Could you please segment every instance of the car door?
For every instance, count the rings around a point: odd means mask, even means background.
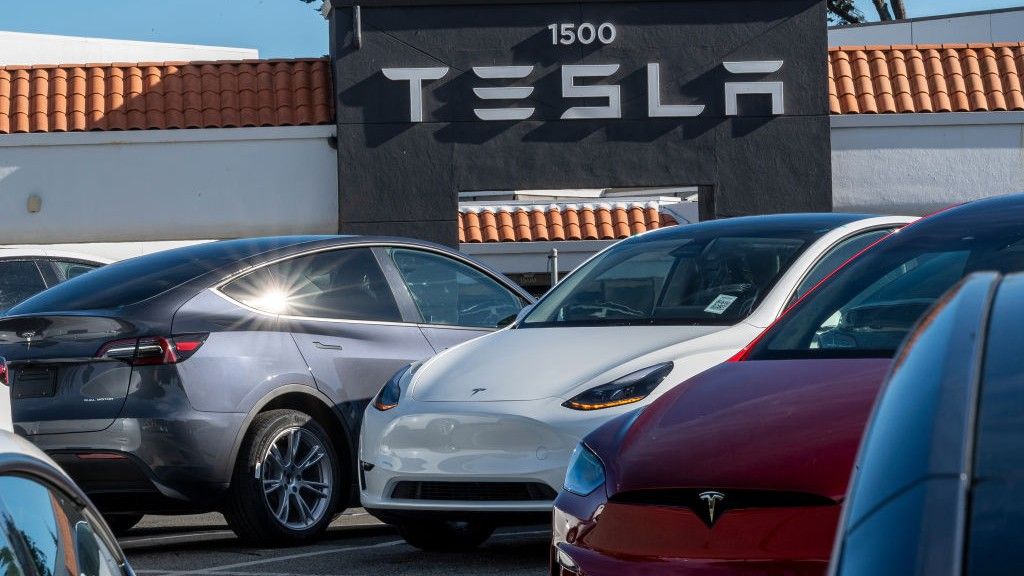
[[[465,262],[443,253],[408,247],[392,247],[385,250],[388,257],[385,265],[391,265],[400,280],[400,289],[406,290],[416,309],[423,332],[435,350],[439,352],[450,347],[491,332],[511,322],[526,303],[518,294],[485,272]]]
[[[221,290],[237,300],[278,315],[280,330],[291,333],[319,388],[350,418],[349,422],[356,425],[367,402],[397,370],[408,363],[433,355],[433,350],[412,317],[403,314],[385,277],[372,247],[359,246],[318,252],[294,257],[262,267],[224,286]]]
[[[44,290],[48,287],[41,270],[37,263],[33,259],[25,258],[11,258],[0,260],[0,312],[4,312],[22,301]]]

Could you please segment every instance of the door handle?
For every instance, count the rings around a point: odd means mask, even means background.
[[[343,350],[343,346],[334,344],[326,344],[322,342],[318,341],[314,341],[313,343],[315,347],[325,350]]]

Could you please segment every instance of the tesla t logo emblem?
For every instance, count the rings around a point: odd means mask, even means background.
[[[715,521],[716,505],[725,498],[725,495],[719,492],[712,491],[708,491],[699,494],[698,497],[707,504],[708,510],[708,521],[709,525],[713,525]]]
[[[481,392],[486,391],[486,388],[473,388],[471,392],[471,396],[475,396],[477,394]]]

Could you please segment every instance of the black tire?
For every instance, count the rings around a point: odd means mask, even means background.
[[[131,529],[139,523],[144,516],[141,514],[112,514],[102,516],[114,535],[119,537],[125,535]]]
[[[476,521],[465,522],[451,521],[404,521],[396,525],[400,535],[409,544],[424,551],[437,552],[462,552],[474,550],[490,538],[495,529],[494,525]]]
[[[293,410],[273,410],[256,416],[241,446],[223,511],[230,527],[244,543],[262,546],[298,545],[311,541],[323,533],[338,512],[338,505],[350,492],[350,478],[344,471],[330,437],[325,428],[307,414]],[[302,444],[317,441],[325,454],[303,471],[297,466],[303,464]],[[297,438],[298,452],[294,455],[282,454],[279,448],[283,445],[286,451],[292,438]],[[313,480],[307,475],[314,465],[315,484],[328,484],[327,497],[322,496],[323,488],[307,486]],[[271,454],[273,444],[277,449],[276,456]],[[298,499],[307,504],[304,510]],[[265,480],[271,487],[264,490]],[[306,499],[313,502],[312,509]]]

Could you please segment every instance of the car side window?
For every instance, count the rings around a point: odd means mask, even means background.
[[[370,248],[348,248],[296,257],[262,267],[221,287],[222,293],[245,305],[268,313],[315,318],[401,322],[402,317],[386,278]]]
[[[833,271],[868,246],[892,232],[894,228],[870,231],[846,239],[830,249],[811,269],[797,288],[792,298],[791,303],[802,297]]]
[[[47,288],[42,275],[36,263],[30,260],[9,260],[0,262],[0,311],[8,310],[15,305],[42,291]]]
[[[121,572],[115,555],[103,540],[97,537],[92,527],[93,520],[69,498],[63,494],[27,477],[9,475],[0,477],[0,500],[7,513],[7,531],[12,540],[19,540],[24,552],[25,562],[32,565],[37,576],[116,576]]]
[[[59,281],[62,282],[69,280],[93,270],[99,267],[99,265],[77,261],[71,261],[51,260],[57,270]]]
[[[2,510],[2,506],[0,506],[0,573],[4,576],[23,576],[25,573],[23,566],[25,551],[18,547],[11,533],[12,521]]]
[[[401,275],[425,323],[429,324],[489,328],[496,328],[505,320],[518,314],[524,303],[519,296],[484,273],[452,258],[429,252],[407,249],[390,249],[389,253]]]

